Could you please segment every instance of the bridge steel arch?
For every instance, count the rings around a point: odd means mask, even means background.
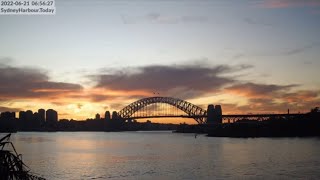
[[[169,97],[147,97],[149,98],[144,98],[136,101],[123,108],[122,110],[118,112],[118,117],[122,119],[129,119],[134,113],[147,106],[156,103],[165,103],[173,106],[181,110],[187,114],[200,124],[202,124],[206,123],[206,118],[207,114],[206,110],[202,109],[202,108],[191,103],[180,99]]]

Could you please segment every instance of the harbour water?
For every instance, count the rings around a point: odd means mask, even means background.
[[[15,146],[17,151],[22,154],[23,160],[30,168],[34,172],[48,179],[320,179],[320,138],[218,138],[201,135],[172,133],[168,131],[154,131],[152,132],[28,132],[19,132],[11,135],[11,140]]]

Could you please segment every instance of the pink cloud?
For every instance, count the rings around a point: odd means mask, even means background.
[[[262,6],[266,8],[282,8],[299,7],[316,7],[320,6],[320,1],[318,0],[265,0],[262,2]]]
[[[319,10],[314,10],[310,11],[310,13],[316,15],[320,15],[320,10],[318,9]]]

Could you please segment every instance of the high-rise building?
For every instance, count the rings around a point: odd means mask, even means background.
[[[38,117],[40,121],[41,126],[44,126],[45,122],[45,113],[46,113],[44,109],[39,109],[38,112]]]
[[[53,127],[57,124],[58,120],[58,115],[57,111],[56,111],[52,109],[48,109],[46,112],[46,123],[48,127]]]
[[[21,127],[22,131],[23,130],[25,129],[27,125],[26,116],[26,112],[24,111],[20,111],[19,114],[19,123]]]
[[[113,111],[112,114],[112,120],[117,120],[118,119],[118,115],[116,111]]]
[[[15,116],[15,112],[2,112],[0,115],[0,132],[15,131],[17,130],[17,126]]]
[[[31,128],[31,129],[36,130],[40,128],[40,120],[38,112],[34,112],[33,117]]]
[[[29,124],[32,120],[33,118],[33,112],[31,110],[27,110],[26,113],[26,120]]]
[[[110,115],[110,111],[106,111],[105,114],[105,119],[106,121],[110,121],[111,117]]]
[[[15,112],[3,112],[0,114],[0,118],[3,119],[15,119]]]
[[[96,121],[97,120],[100,120],[100,114],[97,113],[95,116]]]
[[[21,121],[25,121],[26,120],[26,116],[25,111],[20,111],[19,114],[19,120]]]
[[[24,128],[26,128],[26,130],[30,130],[32,128],[33,118],[34,120],[33,112],[31,110],[27,110],[25,114],[26,122],[25,121],[26,125]]]

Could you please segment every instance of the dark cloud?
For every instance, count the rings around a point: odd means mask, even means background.
[[[252,18],[246,17],[245,19],[244,17],[244,22],[251,25],[259,25],[269,27],[274,26],[270,23],[268,23],[264,21],[260,20],[256,20]]]
[[[232,56],[234,57],[231,58],[235,59],[239,59],[245,57],[246,55],[242,53],[238,53]]]
[[[86,100],[88,101],[97,103],[106,102],[118,100],[125,100],[129,98],[132,99],[140,99],[145,97],[146,96],[136,95],[123,94],[111,95],[112,94],[108,95],[107,93],[101,92],[93,92],[89,93],[83,93],[68,95],[68,98],[73,99],[77,99]],[[82,108],[82,103],[81,106]],[[79,107],[79,104],[78,105]]]
[[[77,105],[78,109],[81,109],[83,106],[83,104],[78,103]]]
[[[304,61],[303,64],[307,65],[311,65],[314,64],[310,61]]]
[[[291,56],[303,53],[317,49],[319,49],[320,45],[320,42],[314,42],[304,45],[295,47],[291,47],[270,52],[251,53],[240,52],[236,53],[232,56],[232,59],[238,59],[246,57],[252,57],[256,58],[265,57],[286,56]]]
[[[284,53],[286,55],[293,55],[302,53],[310,49],[312,49],[320,46],[320,43],[313,43],[303,46],[292,49]]]
[[[40,98],[53,96],[63,94],[69,92],[79,91],[82,90],[82,86],[78,84],[67,83],[50,81],[48,76],[46,72],[38,69],[32,68],[28,68],[14,67],[2,64],[0,67],[0,95],[3,99],[18,98]]]
[[[226,88],[224,89],[226,90],[233,93],[246,96],[249,97],[257,97],[268,96],[277,92],[285,90],[289,90],[289,89],[297,86],[299,86],[295,84],[287,85],[262,84],[250,83],[245,83],[241,84],[237,84]]]
[[[187,99],[197,97],[199,97],[205,93],[206,92],[198,90],[192,89],[188,89],[188,87],[180,87],[178,88],[173,88],[167,91],[165,94],[168,94],[168,96],[181,98],[182,99]],[[219,89],[215,90],[218,91],[218,90]]]
[[[65,105],[65,102],[60,102],[59,99],[56,99],[50,102],[50,103],[58,106],[62,106]]]
[[[12,108],[0,106],[0,112],[8,112],[6,111],[11,112],[18,112],[22,110],[19,108]]]
[[[115,110],[119,111],[125,107],[125,106],[127,106],[122,103],[111,103],[109,106],[109,108]]]
[[[125,24],[137,24],[142,23],[161,24],[169,24],[188,23],[202,23],[208,21],[208,18],[204,16],[189,15],[177,16],[173,16],[161,14],[156,12],[153,12],[148,14],[140,16],[135,16],[121,15],[122,22]]]
[[[99,94],[92,94],[94,95],[89,95],[90,100],[94,102],[100,102],[109,100],[115,98],[114,96],[110,96]]]
[[[181,95],[191,97],[197,96],[207,92],[217,92],[222,87],[228,84],[235,82],[234,78],[223,76],[224,75],[235,71],[239,71],[250,67],[252,66],[243,65],[232,67],[224,65],[212,67],[205,67],[200,65],[178,66],[161,66],[153,65],[155,66],[150,66],[128,69],[110,74],[101,74],[92,76],[97,82],[96,87],[114,90],[131,91],[145,91],[157,94],[173,96],[181,98]]]

